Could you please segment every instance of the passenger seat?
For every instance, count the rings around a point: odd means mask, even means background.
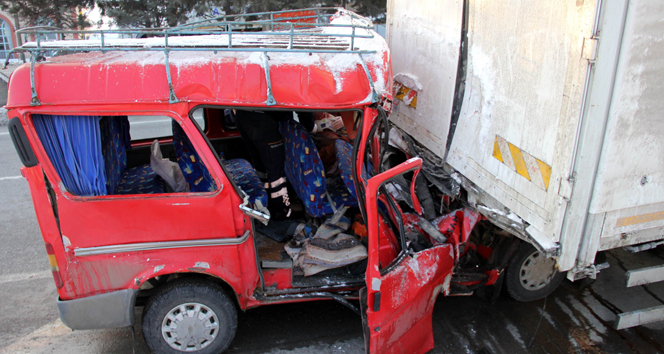
[[[184,131],[178,123],[173,121],[172,125],[173,133],[173,142],[178,162],[189,185],[192,192],[199,192],[212,191],[216,189],[216,185],[209,172],[201,161],[199,156]],[[256,201],[260,201],[262,206],[267,207],[268,198],[267,193],[255,171],[249,162],[243,159],[224,160],[224,166],[229,176],[249,197],[249,201],[254,209],[264,209],[262,208],[256,208]]]
[[[357,206],[357,200],[352,178],[352,172],[346,168],[346,173],[336,177],[326,178],[324,167],[312,138],[303,126],[291,119],[280,121],[280,131],[284,139],[286,158],[285,170],[287,176],[298,196],[303,202],[307,213],[314,217],[321,217],[331,214],[336,210],[346,206],[353,207]],[[350,166],[348,160],[350,156],[349,143],[343,142],[349,145],[341,145],[338,149],[335,145],[335,150],[338,161],[343,154],[342,160]]]
[[[151,168],[149,164],[127,169],[127,156],[126,151],[130,147],[129,124],[128,119],[125,115],[124,117],[103,117],[99,122],[101,139],[102,153],[105,165],[107,193],[109,195],[144,194],[156,194],[165,192],[165,181],[158,176]]]
[[[263,210],[267,207],[268,199],[267,192],[262,183],[255,170],[247,160],[241,159],[224,160],[224,166],[231,179],[237,184],[239,188],[249,196],[249,202],[254,209],[259,210]],[[262,208],[256,206],[256,201],[260,201]]]
[[[209,172],[203,163],[186,134],[179,124],[174,119],[172,125],[173,139],[173,143],[178,163],[190,187],[191,192],[205,192],[216,190],[216,185]]]

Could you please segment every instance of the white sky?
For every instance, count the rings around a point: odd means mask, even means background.
[[[103,25],[100,27],[97,26],[97,22],[102,18],[100,11],[100,9],[96,6],[86,14],[89,21],[93,24],[91,29],[104,29],[115,28],[110,26],[111,19],[108,17],[104,16],[103,19]]]

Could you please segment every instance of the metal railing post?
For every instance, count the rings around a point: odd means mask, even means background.
[[[271,84],[270,74],[269,67],[269,58],[267,54],[267,52],[263,52],[264,58],[265,71],[267,87],[267,97],[266,104],[267,106],[271,106],[276,105],[276,101],[273,96]]]
[[[290,25],[290,36],[289,45],[288,49],[293,49],[293,43],[294,31],[294,27],[292,23]]]
[[[31,98],[31,106],[38,106],[41,104],[39,99],[37,95],[35,83],[35,67],[36,55],[31,55],[30,79],[32,97]]]
[[[169,59],[169,51],[167,48],[165,51],[164,49],[165,61],[165,65],[166,71],[169,90],[169,103],[171,104],[180,102],[179,101],[175,94],[172,82]]]
[[[228,37],[229,35],[228,42],[228,48],[232,48],[232,24],[229,24],[228,27]]]
[[[355,29],[354,22],[351,21],[352,27],[351,44],[350,48],[352,52],[354,49],[355,31]]]
[[[175,94],[171,75],[169,59],[169,53],[170,49],[168,46],[168,31],[165,34],[165,48],[164,52],[165,58],[165,65],[169,90],[169,103],[171,104],[178,103],[179,101]]]
[[[372,103],[378,102],[379,98],[375,90],[374,83],[374,82],[371,75],[366,63],[361,53],[357,55],[359,55],[361,63],[369,82],[371,91],[372,93]]]

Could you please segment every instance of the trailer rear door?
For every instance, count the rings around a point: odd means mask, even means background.
[[[565,243],[572,252],[565,252],[561,260],[566,267],[575,264],[579,269],[592,265],[597,251],[610,249],[662,239],[664,232],[664,192],[662,181],[664,174],[664,121],[661,113],[664,108],[664,63],[661,59],[664,52],[664,23],[661,16],[664,6],[662,2],[621,0],[602,3],[597,60],[589,90],[588,107],[579,140],[579,151],[575,171],[577,176],[567,216],[570,220],[563,232],[567,234]],[[579,250],[571,249],[577,244]],[[584,221],[579,215],[586,215]]]

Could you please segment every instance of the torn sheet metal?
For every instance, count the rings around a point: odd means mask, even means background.
[[[548,257],[556,256],[559,249],[559,245],[548,238],[536,229],[531,226],[516,214],[504,206],[494,198],[480,189],[467,179],[459,174],[453,175],[460,180],[463,187],[467,192],[470,205],[475,208],[485,217],[495,225],[515,235],[525,241],[529,242]]]
[[[460,190],[460,182],[452,176],[444,167],[443,160],[427,149],[419,145],[409,136],[398,127],[392,126],[389,133],[389,144],[405,153],[410,157],[415,156],[422,158],[423,163],[421,171],[428,181],[434,185],[444,194],[453,197],[459,196]]]
[[[368,292],[366,320],[369,330],[365,335],[370,335],[368,353],[424,353],[433,349],[432,312],[438,294],[448,292],[452,270],[454,266],[454,253],[451,245],[447,244],[433,247],[403,258],[393,269],[379,279],[373,278],[368,285]]]

